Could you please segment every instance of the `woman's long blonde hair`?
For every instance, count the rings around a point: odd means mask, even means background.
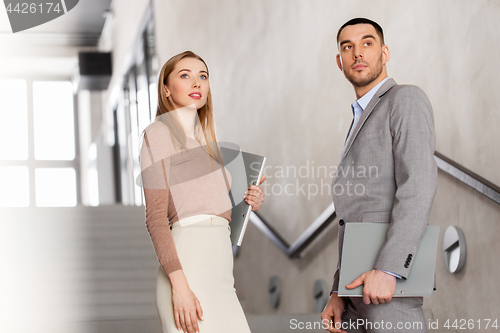
[[[160,72],[158,82],[158,102],[156,118],[165,123],[169,129],[173,141],[179,145],[182,149],[186,149],[186,135],[183,127],[176,116],[169,117],[161,116],[171,111],[176,109],[168,99],[165,92],[165,87],[168,83],[168,77],[179,61],[185,58],[194,58],[199,60],[204,63],[207,68],[208,75],[208,67],[203,59],[199,56],[191,51],[185,51],[170,58],[163,66]],[[195,135],[202,145],[205,150],[215,159],[220,162],[221,156],[217,143],[211,93],[209,88],[206,104],[197,110],[197,117],[195,125]]]

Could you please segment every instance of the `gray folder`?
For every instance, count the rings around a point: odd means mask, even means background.
[[[231,189],[229,193],[232,205],[232,212],[230,225],[231,233],[231,238],[232,244],[241,246],[242,240],[247,227],[251,210],[251,206],[244,201],[244,194],[250,185],[257,185],[263,173],[266,158],[262,156],[257,155],[241,151],[238,147],[226,143],[225,146],[221,146],[220,150],[222,154],[224,165],[231,175]]]
[[[346,223],[345,228],[338,292],[338,296],[345,296],[354,297],[363,295],[363,285],[357,288],[350,290],[345,287],[362,274],[373,269],[379,252],[386,238],[389,223]],[[431,296],[434,289],[435,269],[439,231],[439,227],[435,226],[427,226],[416,255],[411,270],[407,279],[397,279],[396,289],[394,297],[424,296]]]

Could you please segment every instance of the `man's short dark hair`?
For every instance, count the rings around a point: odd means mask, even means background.
[[[385,45],[384,40],[383,31],[380,25],[377,23],[369,19],[365,18],[353,18],[342,25],[338,31],[337,36],[337,45],[339,42],[339,37],[342,30],[347,26],[361,24],[367,24],[372,25],[375,29],[381,40],[382,45]]]

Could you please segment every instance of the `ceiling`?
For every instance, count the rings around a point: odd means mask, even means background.
[[[80,0],[76,6],[65,14],[53,20],[36,27],[13,34],[5,7],[0,2],[0,77],[14,77],[31,76],[42,77],[47,76],[60,77],[71,76],[77,64],[77,52],[83,50],[95,50],[106,20],[106,14],[109,10],[112,0]]]

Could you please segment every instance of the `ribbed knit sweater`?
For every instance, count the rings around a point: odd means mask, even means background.
[[[166,274],[183,268],[177,254],[171,231],[170,225],[178,220],[198,214],[204,214],[217,215],[231,221],[231,203],[228,194],[231,182],[231,177],[228,171],[208,154],[197,140],[187,138],[187,150],[182,150],[174,144],[167,126],[158,120],[146,127],[140,149],[140,159],[142,184],[146,203],[146,226],[151,238],[159,262]]]

